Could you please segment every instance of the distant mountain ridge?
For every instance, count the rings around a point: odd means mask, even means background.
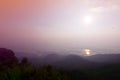
[[[32,64],[36,66],[49,65],[47,64],[52,65],[57,67],[68,68],[90,68],[107,64],[120,64],[120,54],[98,54],[90,56],[86,56],[72,55],[74,54],[70,55],[61,55],[57,53],[53,53],[42,56],[37,56],[35,53],[35,55],[31,53],[31,57],[30,55],[27,57]]]
[[[95,55],[94,55],[86,57],[86,59],[91,61],[103,63],[111,63],[109,64],[115,63],[113,64],[118,63],[120,63],[120,54],[97,54]]]

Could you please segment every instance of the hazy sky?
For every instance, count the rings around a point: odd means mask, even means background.
[[[10,48],[16,51],[37,51],[41,50],[66,51],[79,51],[83,49],[92,49],[90,50],[101,52],[99,51],[106,52],[119,52],[120,50],[120,0],[0,0],[0,47],[3,47]]]

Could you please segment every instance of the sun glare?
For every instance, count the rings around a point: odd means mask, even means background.
[[[85,16],[84,19],[84,23],[87,24],[92,24],[93,20],[92,22],[92,16]]]
[[[91,50],[89,49],[85,49],[84,51],[86,56],[90,56],[91,54]]]

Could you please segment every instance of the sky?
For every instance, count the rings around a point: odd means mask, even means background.
[[[120,20],[120,0],[0,0],[0,47],[3,47],[13,49],[14,51],[29,52],[38,52],[42,50],[47,51],[69,52],[74,53],[80,54],[80,52],[84,49],[89,49],[95,53],[119,53],[120,51]]]

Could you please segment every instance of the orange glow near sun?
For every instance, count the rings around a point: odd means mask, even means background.
[[[84,51],[86,56],[90,56],[91,54],[91,50],[89,49],[85,49]]]

